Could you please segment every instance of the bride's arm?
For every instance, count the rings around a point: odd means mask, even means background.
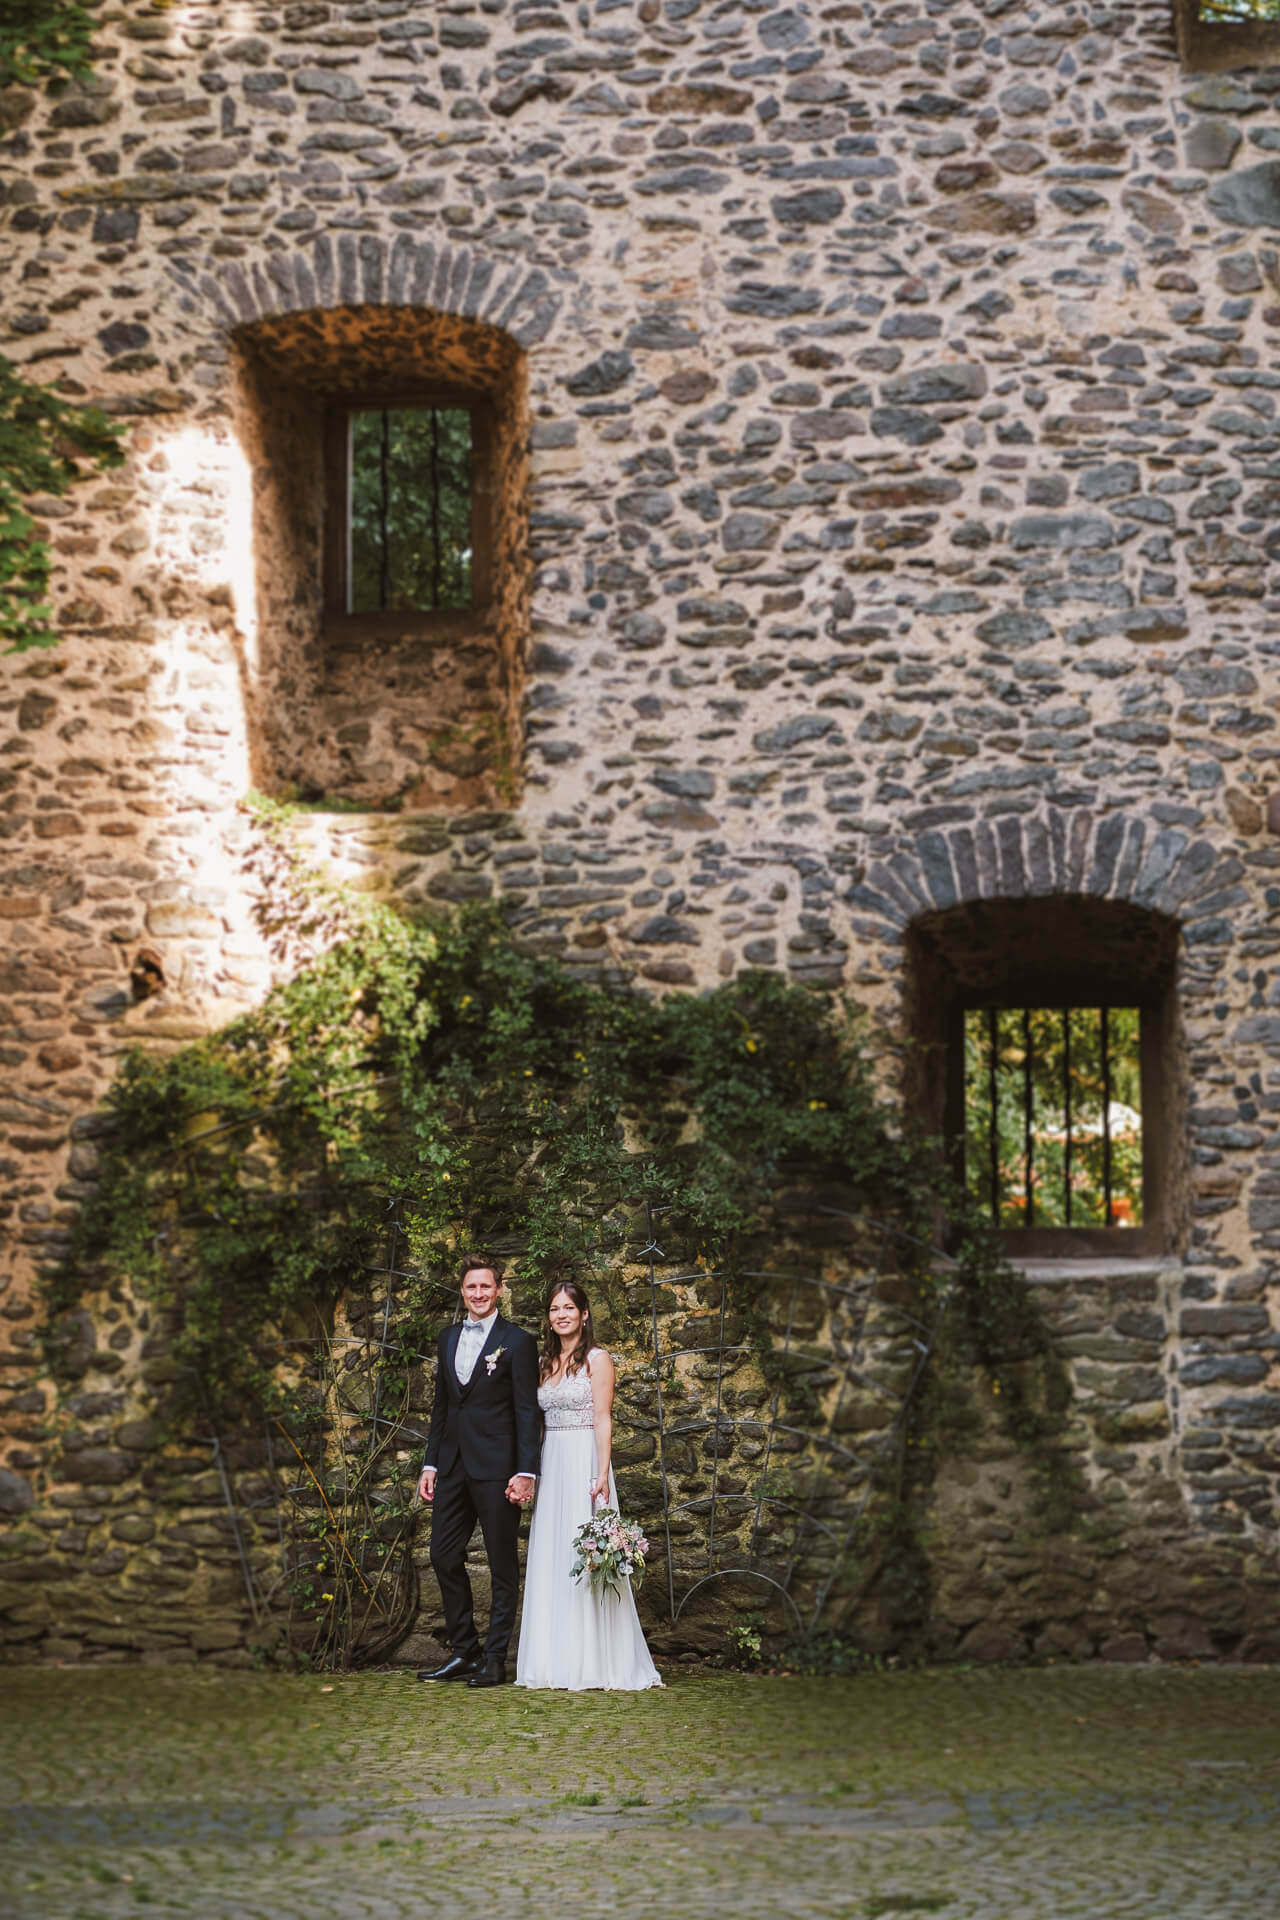
[[[615,1385],[615,1369],[611,1357],[602,1349],[596,1349],[590,1355],[587,1363],[592,1392],[593,1415],[597,1468],[597,1477],[592,1489],[592,1496],[608,1499],[612,1433],[612,1409]]]

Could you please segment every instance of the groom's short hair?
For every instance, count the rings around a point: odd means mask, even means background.
[[[478,1269],[487,1269],[493,1272],[497,1286],[502,1286],[505,1268],[502,1260],[488,1253],[481,1251],[471,1251],[463,1256],[459,1271],[459,1286],[470,1271]]]

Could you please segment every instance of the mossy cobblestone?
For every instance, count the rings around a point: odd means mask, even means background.
[[[1280,1670],[1075,1668],[885,1673],[844,1682],[672,1669],[663,1692],[638,1697],[423,1689],[402,1673],[340,1679],[125,1671],[9,1674],[0,1687],[0,1867],[13,1920],[115,1916],[354,1915],[533,1913],[636,1916],[674,1907],[687,1916],[791,1914],[833,1920],[912,1910],[993,1920],[1105,1920],[1157,1912],[1191,1920],[1255,1920],[1268,1911],[1280,1873]]]

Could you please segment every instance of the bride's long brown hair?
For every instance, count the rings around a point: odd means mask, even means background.
[[[539,1380],[546,1380],[557,1368],[561,1352],[559,1335],[553,1329],[550,1319],[551,1305],[558,1295],[565,1294],[577,1310],[584,1314],[578,1342],[567,1359],[566,1374],[576,1373],[584,1366],[593,1343],[589,1300],[582,1288],[572,1281],[562,1280],[554,1284],[547,1295],[544,1304],[543,1346],[540,1358]]]

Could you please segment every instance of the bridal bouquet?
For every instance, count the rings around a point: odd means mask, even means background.
[[[630,1579],[633,1587],[638,1588],[643,1578],[649,1542],[638,1524],[624,1522],[616,1509],[605,1506],[580,1526],[574,1538],[575,1559],[571,1571],[575,1582],[587,1577],[594,1593],[600,1596],[607,1589],[620,1594],[623,1579]]]

